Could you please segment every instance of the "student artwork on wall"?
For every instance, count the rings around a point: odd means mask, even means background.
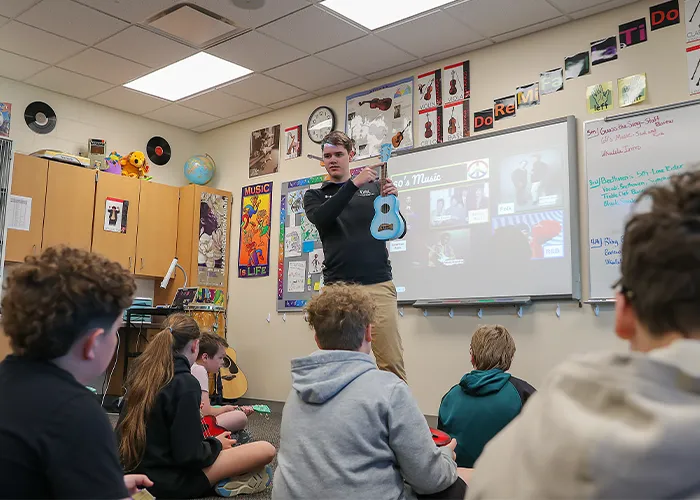
[[[479,132],[492,129],[493,127],[494,119],[493,108],[480,111],[474,113],[474,126],[473,128],[474,132]]]
[[[418,118],[418,134],[419,146],[427,146],[437,144],[443,142],[442,127],[443,107],[434,107],[419,111]]]
[[[296,126],[285,129],[286,149],[286,159],[288,160],[300,157],[302,150],[302,128],[301,124]]]
[[[591,43],[592,65],[594,66],[615,60],[618,58],[617,51],[617,37],[613,36],[608,38],[595,41]]]
[[[275,173],[279,171],[279,163],[280,157],[279,153],[280,143],[280,125],[276,125],[253,131],[251,135],[249,163],[249,178]]]
[[[680,15],[679,0],[671,0],[666,2],[650,7],[650,30],[653,31],[675,25],[680,23]]]
[[[242,278],[268,276],[270,269],[269,261],[270,245],[270,221],[272,194],[272,181],[242,188],[238,274]]]
[[[448,142],[470,136],[470,125],[469,100],[466,100],[445,105],[443,109],[443,142]]]
[[[646,74],[638,74],[618,79],[618,91],[619,107],[624,107],[640,103],[646,100],[647,94],[647,83]]]
[[[202,192],[200,202],[200,216],[198,250],[198,285],[203,286],[225,287],[226,283],[226,261],[225,263],[228,219],[228,208],[229,200],[228,196],[205,192]]]
[[[442,73],[440,69],[432,71],[417,76],[416,83],[418,90],[417,96],[418,102],[418,111],[434,108],[442,105]]]
[[[0,102],[0,137],[9,137],[10,133],[11,115],[11,110],[12,104],[5,102]]]
[[[558,92],[564,89],[564,85],[563,68],[558,68],[547,71],[540,74],[539,90],[541,95],[546,95]]]
[[[379,155],[380,146],[395,137],[401,136],[395,149],[400,150],[411,148],[414,144],[411,124],[413,113],[413,77],[410,77],[351,95],[346,98],[346,132],[355,142],[357,160]]]
[[[691,43],[696,41],[700,41],[700,0],[685,0],[686,43]]]
[[[686,47],[688,70],[688,75],[689,91],[690,95],[696,95],[700,94],[700,44],[697,45]]]
[[[528,85],[519,87],[516,90],[516,100],[518,109],[532,107],[540,104],[540,98],[539,83],[533,83]]]
[[[642,43],[647,41],[647,31],[646,18],[641,18],[633,21],[619,25],[619,35],[620,49],[621,49]]]
[[[515,116],[516,112],[515,95],[504,97],[494,100],[494,106],[493,111],[494,121],[499,121],[503,119]]]
[[[592,114],[607,111],[613,108],[613,95],[612,97],[613,88],[612,81],[587,87],[586,95],[587,107],[588,112]]]
[[[443,70],[443,92],[442,97],[444,105],[454,102],[462,101],[470,98],[470,65],[469,60],[459,63],[446,66]]]
[[[109,232],[121,233],[125,234],[127,230],[127,222],[129,201],[115,198],[107,197],[106,201],[103,230]]]
[[[565,58],[565,76],[566,80],[574,79],[586,75],[590,73],[590,55],[588,51],[585,51],[569,57]]]

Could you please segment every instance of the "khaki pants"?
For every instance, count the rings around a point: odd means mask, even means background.
[[[376,307],[376,316],[372,328],[372,349],[376,359],[379,370],[390,371],[406,382],[406,375],[404,366],[402,341],[398,329],[397,293],[392,280],[381,283],[363,286],[370,294],[374,300]]]

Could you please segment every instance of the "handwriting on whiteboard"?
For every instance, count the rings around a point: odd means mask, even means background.
[[[590,243],[590,249],[601,249],[603,253],[598,253],[596,254],[603,258],[605,265],[615,266],[620,265],[622,252],[621,249],[623,239],[621,235],[619,238],[613,237],[599,237],[591,238]]]
[[[602,176],[596,179],[589,179],[589,191],[597,191],[597,196],[593,193],[589,194],[589,202],[595,202],[597,198],[603,200],[603,206],[610,207],[633,204],[641,193],[648,187],[652,185],[667,181],[672,175],[683,169],[684,164],[676,164],[672,165],[667,165],[661,168],[652,168],[649,170],[639,170],[634,174],[619,176]]]
[[[674,123],[673,119],[660,120],[659,114],[638,120],[634,120],[620,121],[612,123],[601,123],[601,125],[587,131],[587,139],[591,140],[600,137],[605,137],[618,132],[640,130],[642,130],[647,127],[654,127],[658,130]]]

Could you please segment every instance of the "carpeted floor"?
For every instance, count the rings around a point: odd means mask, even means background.
[[[250,432],[255,440],[261,440],[270,442],[277,449],[279,449],[280,439],[281,414],[272,413],[268,415],[254,413],[249,418],[249,423],[247,428]],[[271,488],[258,494],[239,497],[248,500],[265,500],[271,498]],[[112,425],[115,426],[118,418],[117,414],[108,414]],[[273,470],[277,464],[276,458],[272,464]],[[221,497],[212,497],[216,499]]]

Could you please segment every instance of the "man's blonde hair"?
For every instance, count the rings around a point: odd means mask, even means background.
[[[471,351],[474,368],[478,370],[488,370],[496,368],[506,371],[510,368],[512,360],[516,351],[515,342],[511,335],[505,327],[500,325],[486,325],[478,328],[474,333],[471,340]]]

